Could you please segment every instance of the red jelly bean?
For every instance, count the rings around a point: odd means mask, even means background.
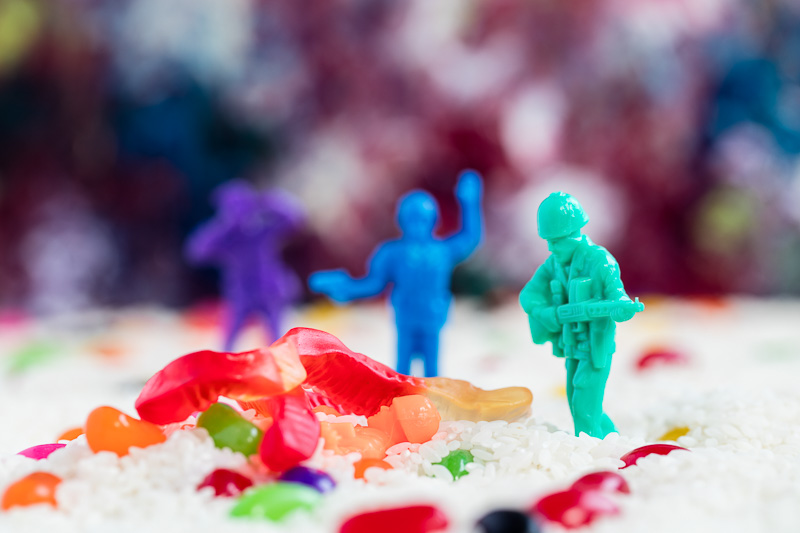
[[[448,520],[445,514],[436,507],[422,505],[383,510],[361,514],[348,519],[339,529],[339,533],[428,533],[445,530],[448,526]]]
[[[176,359],[149,379],[136,401],[135,406],[142,420],[162,425],[183,421],[197,411],[205,411],[222,396],[238,400],[254,400],[288,391],[304,381],[306,374],[295,352],[284,349],[266,348],[238,354],[208,351],[195,352]]]
[[[260,457],[265,466],[274,471],[284,471],[297,465],[302,461],[311,457],[317,446],[320,435],[320,424],[309,404],[301,387],[298,387],[291,392],[260,401],[266,403],[266,407],[273,419],[273,423],[265,432],[259,450]]]
[[[619,510],[616,504],[603,493],[598,491],[585,491],[572,488],[565,491],[558,492],[545,496],[533,507],[532,512],[537,513],[549,521],[556,522],[568,529],[580,527],[588,524],[600,516],[617,514]]]
[[[56,443],[52,444],[44,444],[31,447],[16,453],[19,455],[38,460],[45,459],[53,452],[58,449],[65,447],[65,444],[59,444]]]
[[[688,363],[689,359],[685,354],[667,349],[654,349],[647,352],[639,358],[636,364],[638,370],[642,371],[642,370],[659,365],[679,365]]]
[[[666,455],[675,450],[679,450],[690,451],[685,448],[678,446],[667,444],[651,444],[635,449],[622,456],[621,459],[626,465],[620,468],[626,468],[635,464],[641,458],[652,454],[661,455]]]
[[[238,495],[253,484],[252,480],[245,476],[237,472],[226,469],[217,469],[212,472],[198,485],[197,490],[207,487],[213,487],[216,496],[229,497]]]
[[[619,474],[615,472],[605,471],[601,471],[588,474],[580,478],[573,483],[571,487],[572,489],[585,491],[596,490],[603,492],[611,493],[615,492],[629,494],[630,490],[626,480]]]

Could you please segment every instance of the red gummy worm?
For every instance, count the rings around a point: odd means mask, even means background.
[[[288,349],[298,354],[308,376],[303,385],[326,396],[342,412],[370,416],[378,412],[381,406],[389,405],[395,397],[421,393],[425,388],[423,380],[398,373],[389,367],[373,360],[365,355],[351,351],[336,337],[323,331],[307,328],[293,328],[271,346],[272,350]]]

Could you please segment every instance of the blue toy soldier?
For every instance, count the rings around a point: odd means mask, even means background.
[[[440,331],[446,320],[452,296],[450,289],[451,274],[455,266],[466,259],[481,242],[483,232],[482,197],[482,180],[476,171],[467,170],[461,173],[455,192],[462,212],[462,230],[446,239],[436,238],[433,234],[438,218],[438,207],[432,196],[425,191],[415,190],[405,195],[398,203],[397,221],[403,235],[398,239],[385,242],[376,249],[371,258],[367,275],[360,279],[354,279],[342,270],[313,273],[309,280],[311,290],[324,293],[338,303],[378,295],[389,284],[393,284],[390,301],[394,309],[397,328],[397,371],[403,374],[411,374],[411,360],[417,357],[423,360],[426,377],[438,375],[438,352]]]
[[[567,380],[566,391],[576,436],[583,432],[591,436],[602,438],[616,430],[612,421],[603,411],[604,392],[615,347],[615,323],[628,320],[645,308],[642,303],[630,300],[623,287],[617,262],[606,249],[594,243],[580,231],[588,221],[588,217],[579,203],[569,194],[558,192],[552,194],[541,203],[537,215],[539,236],[547,241],[551,255],[537,270],[520,294],[520,303],[528,315],[532,339],[535,344],[552,343],[554,356],[566,358]]]

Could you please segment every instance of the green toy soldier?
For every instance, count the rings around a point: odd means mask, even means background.
[[[569,194],[557,191],[544,200],[537,211],[538,234],[547,241],[551,255],[537,270],[520,294],[520,303],[528,316],[533,342],[537,344],[552,343],[554,356],[566,358],[567,381],[566,391],[576,436],[583,432],[595,437],[603,438],[617,429],[602,407],[605,387],[615,347],[615,322],[627,321],[645,308],[637,299],[632,302],[624,290],[616,260],[606,249],[594,243],[580,231],[588,221],[588,217],[579,203]]]

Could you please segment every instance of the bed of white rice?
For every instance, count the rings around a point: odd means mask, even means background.
[[[430,502],[441,506],[451,519],[451,532],[469,532],[478,517],[496,507],[527,509],[539,496],[565,488],[584,472],[620,467],[620,455],[655,440],[671,428],[688,427],[690,432],[677,441],[692,451],[649,457],[622,472],[631,486],[631,495],[616,498],[621,513],[597,521],[584,531],[611,532],[800,532],[800,307],[800,302],[731,301],[727,305],[651,300],[645,313],[619,327],[617,353],[607,389],[606,408],[621,431],[602,440],[573,436],[563,388],[563,362],[529,342],[525,317],[515,305],[488,310],[462,303],[455,307],[442,339],[442,370],[445,375],[468,380],[486,389],[521,384],[534,391],[533,417],[519,422],[444,422],[433,441],[417,446],[402,444],[389,449],[393,471],[368,470],[367,481],[352,480],[352,464],[359,455],[333,456],[319,449],[308,464],[329,471],[340,484],[312,514],[297,513],[280,524],[227,518],[232,502],[194,488],[215,467],[247,468],[243,456],[215,448],[203,430],[177,431],[162,445],[136,450],[121,460],[111,453],[91,454],[82,436],[40,463],[14,454],[23,448],[52,441],[65,429],[81,425],[92,408],[109,404],[135,416],[133,402],[146,378],[176,356],[219,345],[216,331],[190,326],[177,315],[156,309],[89,314],[44,322],[0,325],[0,362],[10,361],[13,354],[31,343],[49,343],[55,347],[47,364],[1,378],[0,489],[33,470],[45,470],[65,478],[57,493],[59,510],[40,506],[0,513],[0,531],[260,531],[333,531],[349,515],[381,507]],[[382,304],[337,309],[305,309],[291,317],[291,324],[322,328],[340,337],[348,346],[390,364],[394,353],[391,319]],[[646,349],[658,345],[678,350],[691,358],[688,365],[635,370],[635,361]],[[477,459],[466,476],[455,482],[443,467],[433,464],[453,449],[469,449]],[[240,341],[243,350],[262,341],[254,328]],[[121,352],[113,356],[98,355],[102,351]]]

